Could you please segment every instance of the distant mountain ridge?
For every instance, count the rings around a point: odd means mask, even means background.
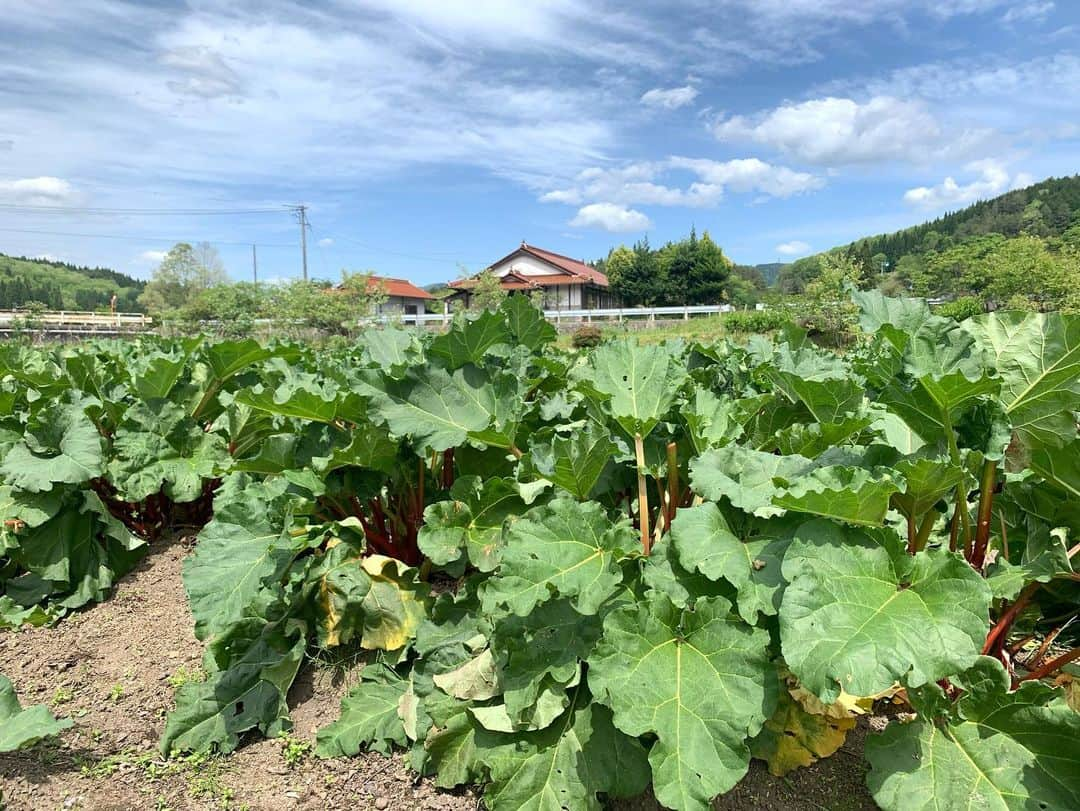
[[[116,293],[118,309],[122,311],[141,311],[138,298],[145,286],[145,282],[109,268],[79,266],[64,262],[39,258],[17,257],[0,254],[0,308],[7,309],[24,306],[30,302],[41,302],[51,309],[94,310],[108,307],[112,296]]]
[[[768,286],[773,286],[776,282],[781,270],[788,263],[778,262],[753,265],[749,266],[760,273]]]
[[[1080,247],[1080,175],[1046,179],[1030,186],[977,202],[929,221],[890,233],[867,236],[823,252],[798,259],[781,267],[776,277],[776,285],[783,292],[801,292],[807,282],[816,276],[823,256],[832,253],[842,253],[862,265],[869,276],[892,274],[900,286],[911,287],[915,276],[925,271],[928,263],[941,262],[943,257],[954,257],[953,268],[944,274],[954,276],[970,263],[964,254],[988,250],[1000,240],[1014,240],[1021,236],[1038,238],[1053,252],[1067,244]],[[950,294],[948,290],[935,290],[939,285],[931,283],[927,291],[934,294]]]
[[[883,255],[892,264],[903,255],[918,255],[934,249],[941,238],[950,238],[954,241],[994,233],[1013,238],[1024,232],[1044,237],[1060,237],[1066,230],[1080,223],[1080,174],[1058,178],[1050,178],[1027,187],[1007,192],[997,197],[978,202],[930,221],[891,233],[864,237],[844,247],[866,256]]]

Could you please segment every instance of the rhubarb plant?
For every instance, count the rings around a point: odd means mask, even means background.
[[[820,348],[794,328],[772,340],[642,343],[616,339],[591,350],[560,351],[550,325],[519,296],[482,315],[461,314],[437,337],[388,326],[329,353],[295,345],[155,343],[150,361],[114,345],[86,355],[55,350],[9,358],[4,383],[2,584],[8,622],[33,622],[77,593],[97,600],[161,528],[188,518],[202,527],[183,574],[208,679],[181,687],[161,741],[163,751],[232,751],[252,734],[275,736],[289,729],[288,691],[306,656],[355,656],[366,663],[337,720],[319,732],[317,750],[323,758],[405,750],[412,768],[442,787],[481,783],[491,809],[588,809],[647,788],[670,809],[702,809],[741,780],[755,756],[777,774],[832,754],[875,700],[901,705],[900,717],[866,743],[870,789],[885,810],[938,807],[1071,808],[1080,804],[1076,716],[1055,683],[1080,654],[1074,617],[1080,612],[1080,465],[1080,318],[1055,314],[990,314],[960,323],[935,316],[924,302],[858,293],[861,339],[841,352]]]

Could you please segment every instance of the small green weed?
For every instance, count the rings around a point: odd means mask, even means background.
[[[201,669],[197,668],[188,669],[186,666],[180,666],[173,674],[168,677],[167,682],[174,689],[178,689],[189,683],[201,683],[205,681],[206,676]]]
[[[70,688],[62,687],[57,687],[52,697],[51,702],[52,706],[58,706],[72,701],[74,697],[74,693]]]
[[[287,765],[291,768],[295,768],[305,760],[312,748],[312,744],[308,741],[303,740],[292,736],[284,732],[279,739],[282,746],[282,755]]]

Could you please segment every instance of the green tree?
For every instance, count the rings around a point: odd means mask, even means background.
[[[794,294],[800,294],[804,292],[808,283],[820,274],[822,257],[817,255],[801,258],[783,267],[778,274],[777,285],[781,293]]]
[[[190,324],[213,322],[218,333],[232,337],[241,337],[251,334],[257,317],[264,313],[269,297],[266,286],[245,282],[220,286],[198,292],[194,299],[177,312],[177,318]]]
[[[483,271],[475,277],[476,284],[470,297],[470,308],[480,310],[497,310],[499,306],[506,297],[507,293],[501,286],[501,280],[490,268]]]
[[[994,251],[985,257],[986,294],[991,300],[1015,309],[1048,310],[1070,309],[1080,285],[1080,254],[1070,249],[1055,253],[1049,250],[1045,241],[1033,235],[1024,235],[1001,243]]]
[[[697,243],[696,234],[692,231],[689,239],[668,243],[656,253],[660,271],[659,277],[667,283],[662,288],[658,287],[654,292],[653,303],[663,306],[685,305],[692,302],[691,293],[692,278],[697,255]]]
[[[319,280],[306,281],[296,280],[273,289],[267,303],[267,314],[282,331],[294,334],[305,329],[340,335],[349,335],[357,330],[361,319],[373,315],[386,299],[385,285],[375,282],[370,273],[352,273],[342,271],[342,283],[334,287],[330,282]]]
[[[619,245],[618,247],[611,249],[603,265],[610,285],[615,287],[622,276],[633,264],[635,253],[624,245]]]
[[[168,253],[154,272],[139,299],[152,314],[162,314],[179,309],[193,302],[200,292],[215,286],[228,283],[228,277],[221,262],[213,248],[205,243],[200,243],[198,250],[188,243],[177,243]]]
[[[747,286],[736,284],[737,277],[732,274],[733,263],[724,255],[722,250],[711,238],[708,231],[704,231],[700,239],[693,242],[694,258],[687,286],[687,299],[690,304],[717,304],[726,299],[731,300],[733,291],[737,286],[742,296]]]
[[[838,345],[843,343],[856,324],[858,308],[851,298],[851,290],[858,285],[862,277],[862,266],[857,258],[843,252],[822,255],[819,275],[805,286],[806,308],[804,323],[808,330],[819,334],[828,342]]]
[[[634,244],[633,260],[621,274],[613,290],[630,306],[644,305],[649,306],[662,299],[666,286],[666,282],[658,255],[651,249],[647,237]]]

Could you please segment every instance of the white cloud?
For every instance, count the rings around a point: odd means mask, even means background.
[[[47,176],[11,180],[0,180],[0,201],[11,204],[30,205],[56,205],[71,204],[79,199],[79,194],[69,182],[60,178]]]
[[[943,136],[941,126],[923,103],[886,96],[877,96],[862,104],[850,98],[827,97],[782,106],[750,116],[737,115],[720,121],[714,126],[714,134],[722,141],[751,142],[764,145],[811,164],[834,166],[924,157],[927,149],[938,146]]]
[[[674,157],[668,162],[673,168],[689,170],[697,174],[703,183],[709,186],[723,187],[739,193],[756,192],[767,196],[785,198],[824,187],[824,180],[812,174],[768,163],[756,158],[747,158],[722,161]]]
[[[1002,22],[1009,24],[1020,22],[1042,22],[1055,8],[1055,3],[1048,0],[1029,0],[1026,2],[1022,2],[1008,9],[1002,17]]]
[[[778,254],[785,256],[799,256],[809,254],[812,250],[811,246],[806,242],[798,240],[794,240],[777,245],[775,249]]]
[[[773,165],[755,158],[748,158],[725,161],[674,156],[661,161],[632,163],[618,168],[589,168],[579,173],[572,186],[547,192],[539,197],[540,201],[577,205],[593,202],[616,203],[623,206],[648,205],[694,207],[712,207],[719,203],[727,190],[737,193],[755,193],[772,197],[788,197],[816,189],[824,185],[823,179],[808,173],[795,171],[787,167]],[[696,179],[684,186],[676,183],[678,173],[691,173]]]
[[[324,248],[332,246],[334,243],[334,239],[327,237],[318,240],[317,245]]]
[[[903,196],[905,202],[922,209],[933,210],[961,207],[979,200],[991,198],[1011,189],[1020,188],[1030,185],[1034,180],[1030,174],[1021,172],[1011,176],[1004,163],[992,160],[983,160],[968,164],[965,168],[968,172],[978,173],[979,177],[966,184],[959,183],[951,176],[946,177],[943,182],[935,186],[916,187],[909,190]]]
[[[1015,115],[1016,106],[1025,106],[1035,101],[1057,107],[1061,105],[1075,109],[1075,86],[1080,80],[1080,55],[1064,52],[1021,61],[1009,61],[992,55],[911,65],[868,80],[830,82],[818,88],[821,92],[853,94],[888,95],[904,98],[916,97],[926,100],[954,104],[975,103],[985,114],[987,102],[1009,101],[1009,109],[1005,112]]]
[[[146,250],[139,255],[139,259],[144,262],[152,263],[156,264],[161,262],[167,255],[167,251],[159,250]]]
[[[640,101],[647,106],[667,109],[671,110],[680,108],[692,103],[699,94],[698,89],[690,85],[666,89],[657,88],[650,89],[641,96]]]
[[[645,231],[651,227],[651,222],[645,214],[618,204],[606,202],[588,204],[579,209],[576,215],[568,224],[574,227],[595,228],[614,233],[637,232]]]
[[[206,46],[193,45],[176,47],[161,54],[159,58],[160,64],[178,71],[181,78],[167,81],[166,86],[177,94],[194,96],[208,99],[220,97],[241,96],[243,84],[239,76],[226,63],[221,54]]]

